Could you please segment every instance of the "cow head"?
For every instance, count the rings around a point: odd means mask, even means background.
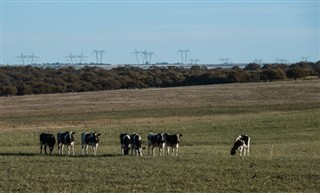
[[[158,133],[157,137],[157,141],[161,142],[159,143],[164,143],[165,141],[165,137],[166,133],[160,132],[162,133]]]
[[[69,142],[73,142],[74,141],[74,137],[72,136],[76,133],[72,131],[67,131],[68,135],[68,138]]]
[[[245,143],[241,140],[237,139],[236,142],[235,141],[233,148],[232,146],[231,150],[230,154],[232,155],[235,155],[237,150],[240,149],[238,148],[244,144]]]
[[[230,155],[231,153],[231,155],[235,155],[236,153],[236,149],[232,148],[231,149]]]
[[[95,132],[93,133],[94,141],[95,143],[99,143],[99,136],[102,134]]]
[[[177,142],[179,143],[180,141],[180,136],[181,138],[182,134],[176,134],[177,138]]]

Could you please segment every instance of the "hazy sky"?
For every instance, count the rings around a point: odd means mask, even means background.
[[[263,62],[275,62],[276,58],[286,59],[290,62],[300,61],[302,57],[309,57],[310,62],[320,60],[320,0],[310,1],[306,0],[296,1],[269,1],[265,0],[245,1],[151,1],[109,1],[105,0],[93,1],[66,1],[61,0],[53,1],[1,0],[1,64],[20,63],[16,57],[22,53],[26,55],[34,54],[39,57],[37,63],[56,62],[67,62],[65,57],[71,53],[77,55],[82,53],[87,57],[85,62],[95,62],[96,60],[93,50],[106,50],[102,62],[116,64],[132,64],[137,62],[132,52],[136,49],[154,52],[152,62],[168,62],[173,63],[181,61],[180,55],[176,52],[180,49],[187,49],[191,50],[190,58],[194,59],[198,58],[201,63],[220,63],[219,58],[229,58],[233,63],[246,62],[251,62],[255,59],[263,59]]]

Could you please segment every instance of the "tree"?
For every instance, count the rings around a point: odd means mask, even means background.
[[[16,87],[12,86],[3,86],[2,88],[1,86],[0,92],[0,96],[11,96],[16,95],[17,91]]]
[[[286,77],[283,71],[279,68],[280,69],[276,69],[268,68],[270,69],[265,69],[261,72],[260,79],[266,81],[273,81],[286,79],[284,78]]]
[[[251,64],[246,65],[244,69],[244,70],[251,71],[257,71],[261,70],[261,66],[259,64],[253,63],[249,63]]]
[[[310,70],[306,68],[302,68],[297,66],[295,66],[291,68],[287,71],[287,77],[290,78],[294,78],[295,81],[298,78],[303,78],[309,75],[310,74]]]

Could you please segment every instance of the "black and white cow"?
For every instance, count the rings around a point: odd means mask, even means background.
[[[47,146],[49,147],[50,151],[50,155],[54,154],[53,153],[53,149],[56,142],[56,141],[53,135],[52,134],[42,133],[41,133],[39,137],[40,139],[40,154],[42,154],[42,149],[44,145],[44,150],[46,155],[47,153]]]
[[[164,133],[160,132],[162,133],[155,134],[153,133],[148,134],[148,155],[150,155],[150,146],[151,148],[153,157],[154,155],[155,157],[155,153],[154,149],[155,147],[159,147],[159,155],[162,156],[164,155],[165,142],[164,137]]]
[[[90,133],[84,132],[81,134],[82,150],[82,155],[84,155],[84,151],[85,151],[87,156],[88,154],[88,149],[89,145],[91,145],[93,150],[93,155],[95,155],[97,154],[97,150],[99,142],[99,136],[101,135],[100,133],[92,132]]]
[[[140,135],[136,133],[134,133],[130,136],[131,140],[131,155],[133,155],[133,150],[135,153],[135,155],[140,156],[142,156],[142,149],[143,151],[142,144],[142,139]]]
[[[165,133],[164,135],[165,143],[165,144],[167,147],[168,154],[169,156],[171,151],[171,155],[176,155],[177,157],[178,153],[180,140],[180,136],[181,138],[182,134],[169,134]]]
[[[58,153],[62,155],[63,155],[63,151],[64,145],[66,145],[68,150],[68,154],[70,155],[70,149],[72,150],[72,154],[75,155],[74,148],[74,139],[73,135],[76,133],[72,131],[67,131],[65,132],[59,132],[57,133],[58,147]]]
[[[237,150],[239,151],[241,157],[243,154],[244,156],[249,155],[250,141],[250,137],[247,135],[239,135],[236,139],[236,140],[231,150],[231,155],[235,155]]]
[[[131,141],[130,136],[126,133],[121,133],[120,136],[121,153],[123,155],[128,155],[129,153],[130,148],[131,150]]]

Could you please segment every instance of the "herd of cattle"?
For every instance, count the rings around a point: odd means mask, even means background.
[[[150,155],[150,149],[154,157],[155,153],[155,148],[159,148],[159,155],[164,157],[165,153],[165,147],[167,147],[167,155],[178,155],[179,146],[181,134],[169,134],[161,132],[162,133],[149,133],[147,137],[148,139],[148,155]],[[142,138],[138,133],[134,133],[130,135],[126,133],[121,133],[119,137],[120,138],[121,154],[124,155],[129,155],[129,151],[131,150],[131,155],[142,156],[142,152],[145,147],[142,147]],[[58,154],[63,155],[64,146],[67,146],[68,154],[70,155],[72,150],[72,155],[75,155],[74,148],[74,136],[75,132],[71,131],[64,132],[57,132]],[[102,134],[95,132],[88,133],[84,131],[81,135],[82,155],[88,155],[88,149],[91,145],[93,150],[93,155],[96,155],[99,142],[99,136]],[[239,151],[241,157],[243,154],[244,156],[249,155],[250,137],[246,135],[240,135],[236,140],[231,150],[231,155],[235,155],[236,151]],[[47,154],[47,147],[49,147],[50,153],[52,156],[54,146],[56,142],[54,135],[46,133],[40,133],[40,154],[42,154],[43,145],[44,147],[45,154]]]

